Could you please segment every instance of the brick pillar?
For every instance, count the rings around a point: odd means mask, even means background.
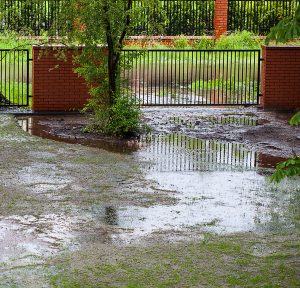
[[[66,53],[66,61],[58,60],[55,54],[55,50],[53,47],[33,46],[33,97],[32,108],[34,112],[49,111],[70,111],[79,110],[83,108],[89,97],[88,88],[83,78],[78,76],[73,70],[74,69],[73,58],[74,53],[78,53],[78,51],[70,48]]]
[[[276,46],[273,47],[269,46],[263,46],[262,53],[263,58],[262,71],[262,99],[261,103],[264,109],[281,110],[296,110],[300,109],[300,47]]]
[[[222,35],[226,34],[228,29],[227,29],[228,9],[228,0],[215,0],[215,4],[214,21],[214,35],[217,40],[221,35]]]

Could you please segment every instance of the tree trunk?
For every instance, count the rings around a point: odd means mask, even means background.
[[[120,52],[113,51],[113,49],[109,49],[108,54],[108,63],[109,91],[109,104],[110,106],[114,104],[118,93],[119,87],[118,88],[119,82],[119,66]]]

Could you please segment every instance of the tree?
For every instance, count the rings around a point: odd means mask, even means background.
[[[159,4],[160,0],[154,0],[140,1],[141,5],[133,5],[133,0],[64,0],[61,15],[59,22],[64,24],[60,26],[60,32],[64,38],[66,43],[78,43],[85,46],[82,52],[74,59],[80,66],[75,70],[89,83],[90,89],[91,99],[86,109],[94,112],[93,125],[93,129],[110,134],[125,134],[137,128],[138,119],[125,119],[124,116],[131,117],[130,115],[138,115],[137,111],[131,104],[130,99],[126,99],[121,95],[120,84],[120,71],[122,64],[127,62],[121,60],[121,54],[124,39],[137,24],[141,25],[142,22],[146,20],[144,15],[150,15],[158,12]],[[115,130],[114,127],[116,119],[120,119],[116,114],[121,109],[130,109],[124,115],[123,128]],[[155,25],[148,25],[157,31],[159,27]],[[134,123],[133,127],[124,127],[130,123]]]
[[[271,40],[275,40],[277,44],[278,43],[284,43],[289,41],[290,40],[295,39],[300,37],[300,4],[299,4],[294,14],[289,17],[282,20],[278,23],[275,27],[271,28],[269,35],[267,37],[266,42],[267,46]]]

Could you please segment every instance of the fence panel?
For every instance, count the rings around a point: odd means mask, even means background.
[[[153,15],[146,11],[142,17],[146,20],[144,25],[136,25],[136,26],[131,33],[133,35],[154,34],[171,36],[182,35],[186,35],[190,36],[195,35],[212,35],[214,28],[213,24],[214,12],[214,8],[215,0],[161,0],[160,2],[161,8],[159,13],[153,12]],[[157,31],[150,31],[149,23],[160,23],[162,29]],[[135,7],[139,7],[142,3],[138,0],[134,0],[133,5]]]
[[[31,78],[29,58],[29,50],[0,50],[0,106],[28,106],[31,93]]]
[[[270,28],[274,27],[280,20],[286,17],[293,15],[297,5],[300,1],[290,0],[228,0],[228,31],[238,31],[247,30],[252,32],[258,35],[266,35],[270,32]]]
[[[147,106],[155,106],[164,105],[169,106],[176,105],[185,106],[197,105],[201,106],[216,105],[255,105],[259,103],[260,77],[260,50],[144,50],[123,50],[122,53],[123,58],[122,63],[123,68],[122,72],[123,86],[127,95],[131,95],[139,104]]]
[[[145,24],[136,24],[130,35],[143,35],[148,34],[173,36],[174,35],[194,35],[213,34],[214,0],[160,0],[161,11],[155,10],[151,13],[144,10],[143,14],[134,15],[135,18],[141,17],[140,22]],[[41,36],[43,32],[51,30],[51,33],[59,33],[57,26],[63,0],[0,0],[0,11],[4,11],[0,15],[0,31],[7,29],[31,35]],[[161,29],[150,30],[149,23],[153,23],[160,24]],[[133,0],[133,7],[141,7],[142,2],[138,0]]]
[[[57,23],[61,9],[61,5],[63,0],[1,0],[0,7],[3,12],[4,13],[0,13],[0,31],[9,30],[23,33],[28,35],[32,35],[39,36],[46,32],[52,31],[52,33],[58,33],[57,28]]]

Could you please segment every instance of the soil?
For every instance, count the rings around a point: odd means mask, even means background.
[[[201,139],[212,139],[225,142],[234,142],[244,144],[250,149],[260,153],[282,158],[282,159],[294,156],[300,154],[300,127],[291,126],[287,123],[294,113],[274,112],[266,112],[256,108],[144,108],[142,112],[144,122],[151,128],[151,134],[157,135],[175,133],[183,134],[189,137]],[[97,134],[82,132],[88,123],[88,119],[85,115],[67,116],[58,115],[60,116],[34,116],[33,121],[32,134],[56,140],[96,147],[115,152],[129,152],[136,151],[139,147],[139,138],[123,139],[118,139]],[[25,119],[20,116],[19,119]]]

